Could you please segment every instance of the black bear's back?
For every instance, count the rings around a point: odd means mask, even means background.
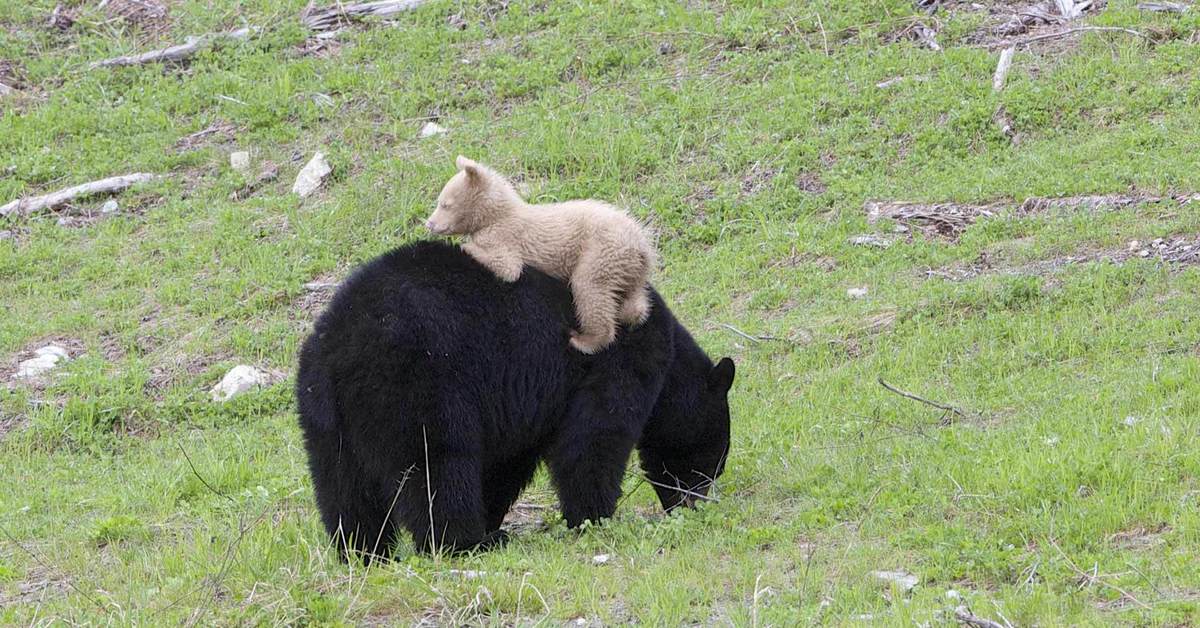
[[[326,421],[353,420],[348,414],[371,415],[373,410],[358,405],[381,389],[387,389],[394,404],[398,424],[413,416],[423,421],[437,413],[424,403],[455,403],[463,412],[447,411],[457,420],[478,421],[478,425],[430,425],[427,429],[461,432],[479,431],[484,442],[502,440],[516,448],[533,446],[551,427],[546,420],[562,399],[566,371],[581,367],[566,341],[573,318],[573,304],[566,285],[528,267],[519,282],[505,284],[455,246],[432,242],[420,242],[393,250],[362,267],[343,283],[302,350],[300,374],[333,383],[328,393],[337,409],[324,413]],[[304,413],[301,421],[321,423],[320,413]],[[394,425],[396,438],[408,438],[412,432],[400,433],[401,425]]]

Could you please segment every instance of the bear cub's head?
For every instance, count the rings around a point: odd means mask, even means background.
[[[717,478],[723,473],[730,446],[730,417],[728,394],[735,378],[735,364],[726,356],[700,376],[703,385],[692,395],[660,405],[656,410],[671,426],[689,425],[692,432],[686,434],[676,433],[673,438],[645,444],[639,449],[639,459],[646,476],[652,485],[664,509],[669,512],[680,506],[693,507],[699,501],[706,499]]]
[[[438,197],[436,209],[426,222],[426,226],[432,233],[440,235],[469,235],[489,226],[506,217],[522,202],[512,185],[501,175],[486,166],[460,155],[455,162],[459,170],[445,185]]]

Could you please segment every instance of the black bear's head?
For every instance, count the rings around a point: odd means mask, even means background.
[[[730,435],[730,418],[728,395],[735,376],[735,365],[729,358],[723,358],[714,366],[705,366],[705,373],[694,373],[690,385],[683,387],[668,385],[656,409],[654,436],[644,441],[639,451],[639,458],[647,480],[652,484],[665,510],[669,512],[680,506],[693,507],[697,501],[706,499],[717,478],[722,474],[729,451]]]

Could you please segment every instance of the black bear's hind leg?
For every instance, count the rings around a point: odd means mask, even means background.
[[[418,551],[454,553],[474,549],[486,541],[485,521],[486,515],[482,494],[479,456],[475,453],[452,454],[440,452],[431,455],[427,477],[424,469],[418,468],[397,503],[397,513],[413,536]]]

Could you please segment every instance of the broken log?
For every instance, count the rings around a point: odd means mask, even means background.
[[[955,608],[955,618],[960,622],[966,625],[976,628],[1005,628],[1005,626],[995,621],[974,615],[964,604]]]
[[[338,4],[322,9],[317,9],[310,6],[302,12],[301,19],[304,25],[312,31],[324,31],[331,30],[346,22],[371,16],[383,17],[413,10],[424,4],[429,0],[384,0],[357,4]]]
[[[1003,89],[1007,75],[1010,69],[1015,49],[1013,46],[1005,49],[1001,52],[999,59],[993,78],[993,91],[998,92]]]
[[[0,207],[0,216],[6,217],[11,215],[26,216],[41,211],[58,207],[77,198],[100,194],[111,194],[120,192],[136,184],[155,180],[159,176],[148,173],[135,173],[126,175],[112,177],[71,187],[46,195],[14,200]]]
[[[197,37],[189,37],[186,43],[166,48],[139,54],[118,57],[91,63],[89,69],[108,67],[133,66],[159,62],[178,62],[188,59],[207,47],[224,40],[245,40],[258,29],[247,27],[228,32],[208,34]]]

